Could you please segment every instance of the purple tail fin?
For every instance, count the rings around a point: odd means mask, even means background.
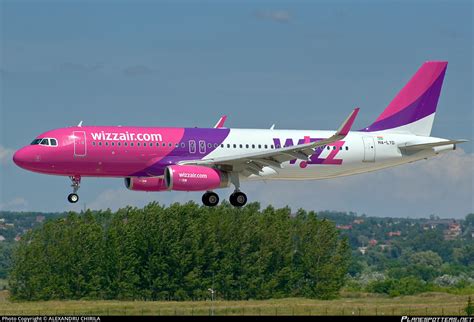
[[[447,66],[447,62],[443,61],[433,61],[431,62],[425,62],[416,73],[391,102],[374,123],[362,130],[367,132],[391,130],[390,132],[410,133],[418,135],[429,136],[430,134],[443,81]]]

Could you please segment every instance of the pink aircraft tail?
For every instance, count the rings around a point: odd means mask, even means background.
[[[447,61],[430,61],[423,64],[415,74],[380,115],[374,123],[362,130],[367,132],[384,131],[403,133],[407,133],[424,136],[429,136],[431,132],[437,105],[447,66]]]

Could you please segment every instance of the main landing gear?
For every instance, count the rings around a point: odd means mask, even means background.
[[[247,198],[246,194],[238,190],[236,190],[230,195],[229,200],[232,205],[236,207],[240,207],[244,206],[247,202]]]
[[[247,198],[246,194],[238,190],[236,190],[230,195],[229,200],[232,205],[236,207],[240,207],[244,206],[247,202]],[[219,197],[216,193],[211,191],[208,191],[202,195],[202,201],[205,206],[212,207],[216,206],[219,202]]]
[[[67,198],[70,203],[77,203],[79,199],[77,192],[80,186],[81,178],[81,177],[77,175],[75,176],[70,176],[71,182],[72,182],[71,186],[73,189],[73,193],[69,194]]]
[[[218,195],[214,192],[210,191],[207,191],[202,197],[202,201],[205,206],[213,207],[217,205],[219,201],[219,199]]]
[[[230,175],[231,183],[234,184],[235,188],[234,192],[230,195],[229,200],[231,204],[235,207],[243,207],[247,202],[247,198],[246,194],[240,191],[240,186],[239,177],[237,173],[231,173]],[[219,203],[219,197],[215,192],[211,191],[207,191],[202,197],[202,201],[205,206],[214,207]]]

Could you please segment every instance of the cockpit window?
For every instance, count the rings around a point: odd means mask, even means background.
[[[57,139],[51,138],[40,138],[32,141],[31,145],[36,145],[53,146],[58,146],[58,142]]]
[[[31,144],[32,145],[36,145],[40,144],[40,143],[42,139],[34,139]]]

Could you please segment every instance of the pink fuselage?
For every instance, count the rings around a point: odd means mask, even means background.
[[[210,153],[222,143],[229,133],[229,129],[174,128],[144,127],[121,127],[99,126],[97,127],[71,127],[58,129],[46,132],[38,136],[37,139],[47,138],[56,140],[57,145],[45,145],[39,144],[26,146],[17,151],[14,156],[14,162],[21,167],[31,171],[55,175],[72,176],[116,177],[147,176],[162,176],[165,167],[183,160],[201,159]]]

